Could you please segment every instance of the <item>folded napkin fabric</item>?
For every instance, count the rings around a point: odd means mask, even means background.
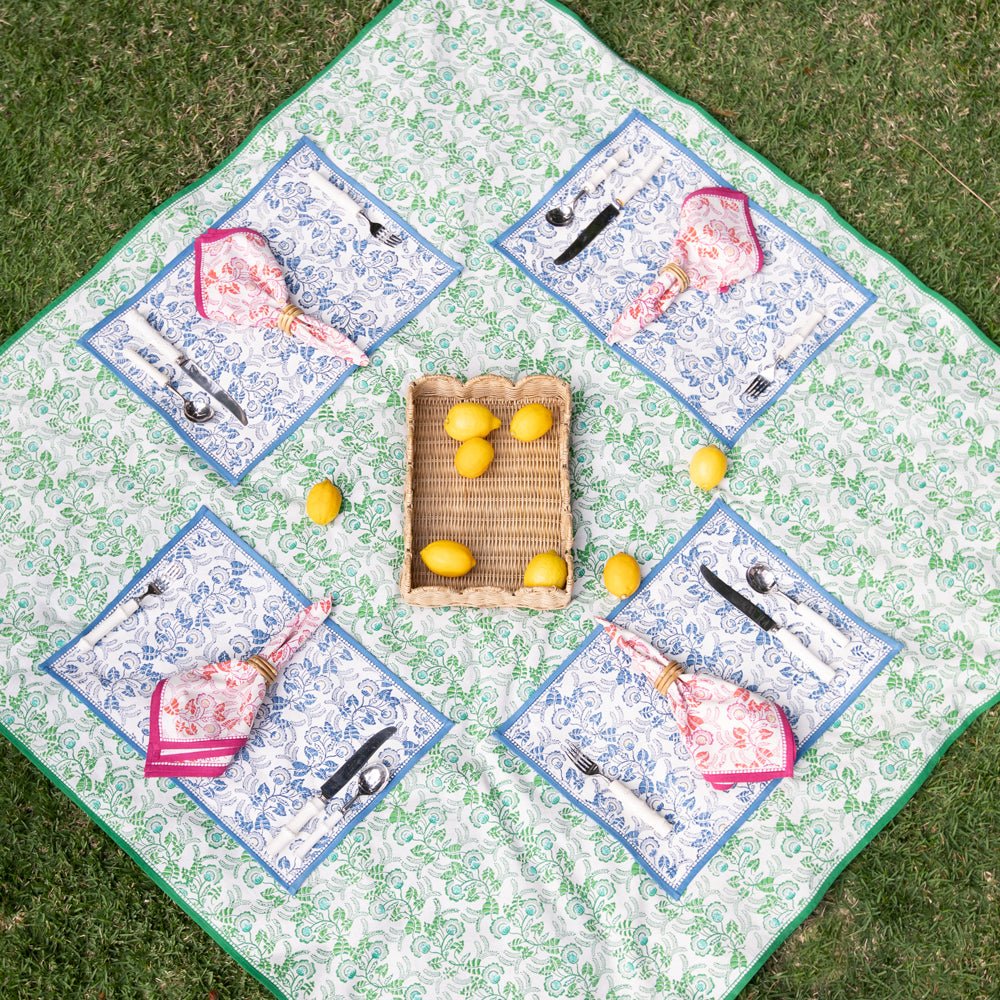
[[[323,598],[300,611],[279,634],[268,641],[259,653],[244,659],[226,660],[196,667],[161,680],[154,689],[151,702],[149,739],[144,773],[146,777],[221,776],[247,740],[268,686],[328,615],[332,606],[332,598]]]
[[[748,197],[741,192],[719,186],[692,191],[682,202],[677,233],[668,253],[667,260],[652,283],[630,302],[613,324],[607,340],[612,343],[632,338],[665,313],[676,297],[691,287],[704,292],[724,293],[735,283],[760,271],[765,260],[750,213]]]
[[[254,229],[242,227],[230,229],[209,229],[195,240],[195,300],[199,314],[205,319],[252,327],[277,328],[312,345],[321,347],[332,355],[360,366],[368,365],[368,357],[349,337],[326,322],[308,315],[289,301],[282,269],[272,253],[266,238]]]
[[[603,619],[597,619],[615,646],[628,656],[633,666],[642,671],[658,692],[669,702],[675,722],[697,768],[709,784],[720,790],[728,790],[738,782],[761,782],[792,775],[796,752],[795,740],[787,718],[781,708],[764,698],[721,678],[706,674],[685,674],[680,664],[665,657],[649,641],[630,630]]]

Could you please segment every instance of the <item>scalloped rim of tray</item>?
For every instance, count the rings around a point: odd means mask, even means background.
[[[400,582],[401,597],[406,604],[427,607],[519,607],[538,610],[554,610],[566,607],[571,600],[574,575],[572,553],[573,534],[569,482],[569,442],[572,405],[570,387],[565,381],[554,376],[537,374],[524,377],[515,384],[505,377],[485,374],[465,382],[451,376],[427,375],[414,380],[408,388],[406,399],[407,438],[406,445],[406,474],[404,492],[404,559]],[[419,556],[414,550],[414,465],[416,449],[415,430],[415,413],[421,399],[440,399],[458,402],[469,400],[488,405],[550,400],[559,404],[559,411],[551,433],[556,435],[558,452],[559,506],[551,515],[559,520],[555,528],[568,570],[566,587],[508,588],[493,585],[462,588],[460,577],[451,584],[412,586],[414,561]],[[478,482],[457,479],[457,485]],[[498,510],[497,519],[502,523],[502,512]],[[493,434],[506,431],[506,424]]]

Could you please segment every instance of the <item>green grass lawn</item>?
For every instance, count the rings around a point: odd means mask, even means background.
[[[571,5],[610,46],[650,75],[713,112],[727,128],[807,188],[825,197],[848,222],[951,300],[995,340],[1000,332],[1000,5],[993,0],[946,0],[929,6],[895,0],[800,2],[589,0]],[[86,272],[142,216],[220,161],[261,118],[323,68],[379,9],[380,3],[291,0],[283,4],[235,0],[215,8],[193,0],[34,0],[29,4],[0,1],[0,341]],[[745,1000],[916,1000],[995,1000],[1000,987],[1000,711],[977,721],[954,746],[917,796],[836,882],[816,911],[767,963],[744,993]],[[157,889],[124,853],[12,748],[0,744],[0,999],[161,997],[249,1000],[270,995]]]

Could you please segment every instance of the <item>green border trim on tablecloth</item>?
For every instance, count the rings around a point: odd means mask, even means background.
[[[836,222],[871,251],[896,268],[919,289],[936,300],[990,347],[1000,352],[1000,344],[995,343],[952,303],[925,284],[900,262],[875,245],[841,217],[825,199],[809,191],[735,136],[698,104],[675,93],[654,78],[627,63],[611,50],[578,15],[557,0],[541,0],[571,18],[597,43],[667,95],[690,108],[744,152],[812,202],[824,208]],[[167,199],[127,232],[90,270],[27,322],[0,347],[1,356],[42,319],[100,271],[138,233],[177,200],[194,191],[231,162],[270,121],[326,74],[405,0],[391,0],[345,47],[330,63],[256,125],[238,146],[214,168]],[[849,864],[902,809],[917,791],[949,748],[980,716],[1000,702],[999,693],[973,711],[947,738],[896,802],[830,874],[800,913],[775,938],[725,999],[733,1000],[777,949],[811,913],[823,895]],[[245,958],[195,910],[176,894],[172,887],[124,840],[98,816],[16,736],[0,721],[0,733],[108,835],[172,901],[219,944],[222,950],[278,997],[287,1000],[286,994]]]
[[[975,709],[945,740],[941,746],[927,762],[902,795],[885,814],[848,853],[823,882],[800,913],[766,947],[761,956],[736,985],[726,996],[724,1000],[734,1000],[771,956],[813,911],[829,888],[849,865],[896,816],[917,792],[952,745],[978,718],[1000,703],[1000,692]]]
[[[324,76],[404,0],[394,0],[382,10],[353,37],[336,57],[306,83],[254,126],[243,141],[217,165],[206,173],[168,198],[130,229],[92,268],[28,321],[5,342],[0,345],[0,356],[4,353],[37,323],[92,278],[150,223],[177,200],[196,190],[235,159],[268,123]]]
[[[86,804],[82,798],[29,749],[27,745],[0,721],[0,733],[58,789],[75,804],[126,854],[131,858],[145,875],[156,885],[221,947],[233,960],[281,1000],[289,1000],[288,996],[262,972],[251,964],[232,944],[195,909],[181,897],[163,877],[147,864],[145,860],[137,850]]]

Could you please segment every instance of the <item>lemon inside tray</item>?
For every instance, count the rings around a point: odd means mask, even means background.
[[[465,383],[447,376],[427,376],[412,383],[408,392],[407,478],[404,505],[405,554],[400,593],[408,603],[429,606],[529,607],[544,610],[567,606],[572,592],[572,522],[570,508],[568,455],[571,402],[568,384],[554,376],[532,375],[515,384],[499,376],[485,375]],[[454,457],[459,445],[442,428],[449,408],[465,399],[485,404],[503,423],[487,437],[496,452],[492,464],[480,478],[466,480],[455,471]],[[478,562],[464,577],[448,579],[429,572],[418,553],[430,543],[445,538],[468,546]],[[524,569],[534,556],[552,549],[566,560],[569,572],[565,588],[523,588]],[[549,432],[532,442],[517,441],[509,432],[511,417],[527,403],[541,403],[551,410],[554,424]]]

